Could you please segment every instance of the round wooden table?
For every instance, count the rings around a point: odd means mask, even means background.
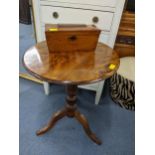
[[[49,82],[66,85],[67,94],[65,107],[61,110],[55,113],[52,117],[48,124],[37,132],[36,134],[39,135],[43,134],[48,131],[54,126],[57,121],[65,116],[71,117],[75,117],[82,125],[88,137],[98,144],[101,144],[101,142],[91,130],[89,126],[88,122],[84,115],[80,113],[77,109],[76,105],[77,93],[77,85],[84,84],[88,84],[98,82],[112,76],[117,70],[120,62],[118,54],[113,50],[109,47],[102,43],[98,43],[95,51],[85,51],[63,52],[57,52],[53,53],[49,52],[45,41],[37,44],[26,51],[23,59],[23,63],[28,72],[37,78],[43,80]]]

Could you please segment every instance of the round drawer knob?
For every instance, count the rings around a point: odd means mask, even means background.
[[[93,23],[98,23],[99,19],[96,15],[95,17],[92,18]]]
[[[59,16],[60,15],[56,12],[53,12],[53,16],[56,20]]]

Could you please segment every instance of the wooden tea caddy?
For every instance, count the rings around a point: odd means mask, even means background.
[[[101,30],[97,28],[93,25],[88,25],[70,24],[46,24],[45,27],[45,32],[47,44],[48,48],[50,52],[55,52],[72,51],[94,51],[96,47]]]

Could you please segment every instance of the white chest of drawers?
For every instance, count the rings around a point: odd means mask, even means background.
[[[86,24],[93,24],[95,25],[102,30],[100,36],[99,41],[104,43],[108,45],[113,48],[115,41],[123,9],[125,1],[126,0],[32,0],[33,11],[34,15],[34,20],[37,43],[38,42],[45,40],[45,36],[44,31],[46,22],[47,23],[51,23],[55,24],[60,23],[65,23]],[[90,85],[80,86],[83,88],[94,90],[97,92],[95,101],[96,105],[99,101],[103,87],[104,82],[100,82],[100,83]],[[49,87],[47,90],[47,83],[45,83],[45,91],[47,95],[49,92]]]

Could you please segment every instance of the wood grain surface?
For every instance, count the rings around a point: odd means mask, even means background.
[[[85,51],[64,52],[60,52],[50,53],[47,46],[46,41],[44,41],[37,44],[26,51],[23,58],[23,63],[25,67],[29,72],[31,74],[37,78],[38,78],[45,81],[50,82],[61,84],[87,84],[101,81],[113,75],[117,70],[119,66],[120,60],[119,62],[119,57],[116,51],[113,50],[105,44],[99,43],[94,51],[85,52]]]
[[[95,50],[101,30],[92,25],[88,25],[70,24],[46,24],[45,27],[45,31],[46,39],[49,51],[51,52],[60,51],[60,52],[65,51],[69,52],[70,51],[79,51],[83,50],[86,51]],[[64,45],[66,46],[63,46]]]

